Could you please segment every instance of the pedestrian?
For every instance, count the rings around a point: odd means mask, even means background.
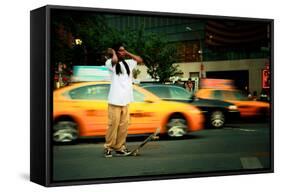
[[[189,77],[188,81],[185,82],[184,85],[187,92],[189,96],[189,98],[193,98],[194,96],[194,86],[192,81]]]
[[[105,64],[108,68],[111,74],[111,83],[108,98],[108,127],[105,138],[104,151],[104,157],[112,157],[112,150],[118,155],[126,155],[130,152],[126,146],[127,131],[129,124],[129,103],[133,101],[133,84],[132,72],[136,65],[142,63],[142,58],[127,51],[123,45],[119,43],[107,50],[111,53],[111,58],[107,59]]]

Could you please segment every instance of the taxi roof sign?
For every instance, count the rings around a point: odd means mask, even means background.
[[[203,89],[235,89],[234,82],[233,80],[225,79],[213,79],[203,78],[201,79],[200,80],[200,88]]]
[[[109,69],[105,66],[74,66],[73,71],[73,72],[72,82],[76,82],[93,81],[110,81],[110,74]]]

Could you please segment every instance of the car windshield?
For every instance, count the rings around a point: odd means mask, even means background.
[[[72,98],[70,99],[79,100],[107,100],[107,98],[109,90],[109,85],[106,85],[102,84],[100,85],[93,85],[85,86],[74,89],[70,91],[69,92],[69,96]]]
[[[146,86],[143,88],[147,89],[147,90],[161,98],[171,98],[171,96],[169,90],[168,91],[167,87],[157,86],[147,86],[146,88]]]
[[[249,99],[246,94],[245,95],[242,91],[234,90],[225,91],[219,90],[215,90],[217,91],[214,91],[213,95],[215,99],[224,100],[230,100],[245,101],[249,100]]]
[[[244,93],[241,91],[234,91],[234,95],[236,99],[241,101],[245,101],[249,100],[248,96]]]
[[[146,96],[142,93],[141,93],[138,91],[134,89],[133,91],[134,101],[135,102],[143,102],[145,97]]]
[[[184,88],[173,86],[146,86],[148,87],[144,87],[144,88],[163,99],[173,99],[184,100],[188,100],[192,98],[192,95],[187,92]]]
[[[108,97],[110,85],[108,84],[99,84],[97,85],[89,85],[80,87],[73,89],[66,93],[70,96],[71,99],[76,100],[108,100]],[[144,102],[145,95],[135,89],[133,89],[133,94],[135,103],[136,102]]]
[[[170,92],[171,94],[171,98],[176,99],[184,100],[191,99],[193,95],[191,92],[189,94],[184,88],[176,87],[169,87]]]

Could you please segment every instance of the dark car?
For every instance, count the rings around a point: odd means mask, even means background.
[[[214,128],[221,128],[227,123],[235,121],[240,118],[240,114],[237,108],[237,106],[232,103],[218,100],[201,99],[197,98],[192,95],[188,94],[188,92],[183,88],[179,86],[174,85],[156,84],[142,84],[141,86],[156,95],[165,100],[182,102],[191,104],[199,108],[202,112],[204,114],[206,126]]]

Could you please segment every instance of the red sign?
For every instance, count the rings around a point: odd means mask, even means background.
[[[270,71],[268,69],[264,69],[262,72],[262,88],[270,88]]]

